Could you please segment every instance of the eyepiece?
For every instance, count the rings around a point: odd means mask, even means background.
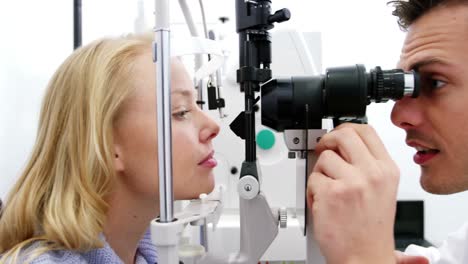
[[[368,77],[369,83],[368,87],[369,101],[379,103],[386,102],[390,99],[394,100],[398,100],[406,96],[417,97],[419,93],[419,76],[416,71],[406,72],[400,69],[396,69],[383,71],[379,66],[370,71]]]
[[[417,72],[405,72],[401,69],[383,70],[379,67],[374,68],[367,74],[364,65],[354,65],[354,66],[330,68],[326,70],[326,74],[322,75],[302,77],[294,77],[271,80],[263,85],[261,101],[262,109],[262,124],[281,132],[286,129],[308,129],[321,128],[321,122],[323,118],[337,118],[346,117],[359,118],[365,116],[366,106],[372,102],[381,103],[390,100],[398,100],[406,96],[418,97],[419,91],[419,76]]]

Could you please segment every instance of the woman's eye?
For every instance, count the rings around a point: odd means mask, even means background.
[[[173,113],[173,116],[178,119],[185,119],[187,118],[189,113],[190,113],[190,110],[184,110],[177,112]]]

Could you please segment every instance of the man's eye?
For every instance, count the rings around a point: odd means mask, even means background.
[[[421,87],[423,87],[429,92],[441,89],[448,83],[446,81],[440,80],[440,78],[435,75],[431,74],[426,74],[422,73],[421,76]]]
[[[431,88],[435,89],[439,89],[445,86],[447,83],[443,81],[435,79],[432,79],[431,82]]]

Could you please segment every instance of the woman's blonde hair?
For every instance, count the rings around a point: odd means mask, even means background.
[[[104,199],[111,189],[115,175],[113,164],[114,157],[113,144],[113,125],[123,101],[129,96],[133,89],[132,80],[132,70],[136,57],[145,53],[150,53],[152,39],[149,35],[102,39],[80,48],[69,56],[56,72],[49,83],[42,106],[37,137],[31,156],[21,176],[12,189],[6,202],[0,222],[0,247],[1,263],[15,263],[21,250],[38,241],[40,245],[35,252],[40,254],[50,250],[63,249],[84,251],[103,246],[99,236],[103,229],[108,206]]]

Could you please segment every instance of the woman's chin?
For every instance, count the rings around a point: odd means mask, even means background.
[[[214,181],[209,181],[211,182],[208,182],[202,186],[198,186],[198,188],[196,189],[187,190],[187,191],[178,195],[176,193],[175,198],[177,200],[186,200],[199,199],[200,195],[203,194],[208,194],[212,192],[215,186],[215,185]]]
[[[199,190],[196,191],[195,194],[196,197],[193,199],[198,199],[200,194],[208,194],[212,192],[215,186],[215,183],[214,176],[213,172],[209,172],[211,173],[204,179],[203,183],[199,186]]]

